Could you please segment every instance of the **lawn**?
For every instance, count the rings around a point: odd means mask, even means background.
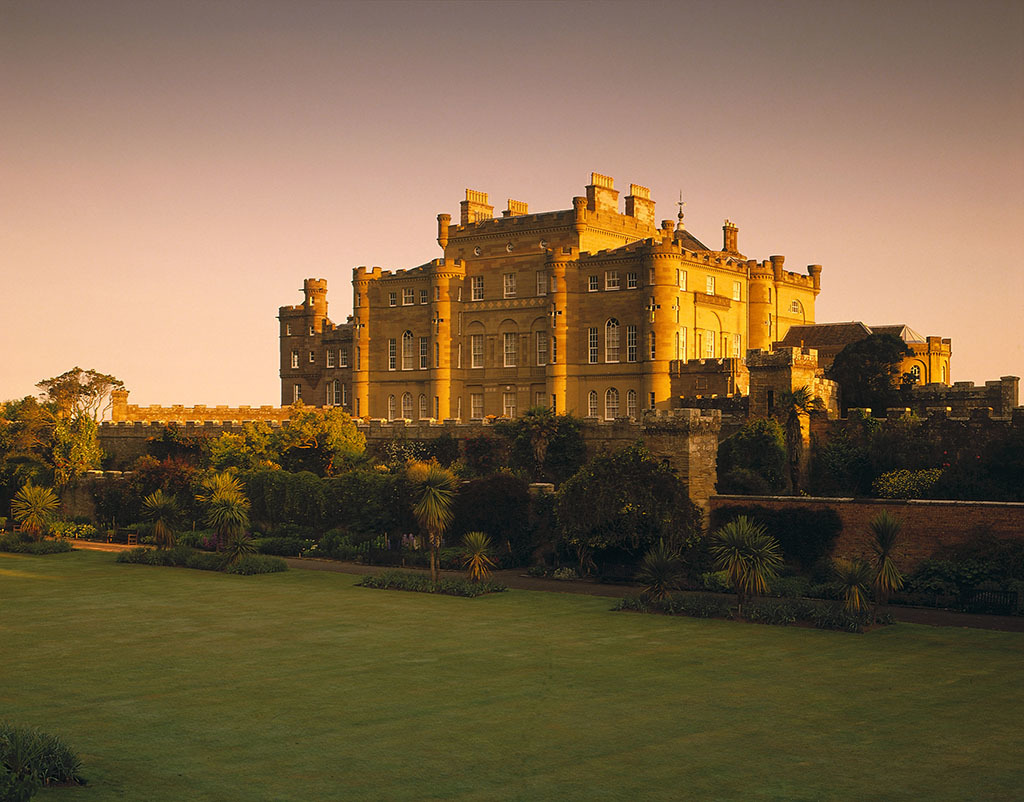
[[[248,577],[116,563],[110,554],[77,552],[41,557],[0,554],[0,717],[62,735],[81,753],[89,788],[44,790],[39,800],[159,800],[562,799],[1020,799],[1024,793],[1022,634],[898,625],[864,635],[611,612],[609,598],[517,591],[470,600],[354,587],[358,577],[310,570]]]

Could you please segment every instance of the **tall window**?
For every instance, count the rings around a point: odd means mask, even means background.
[[[656,339],[655,332],[651,330],[648,337],[649,351],[649,357],[652,361],[656,359]]]
[[[285,332],[286,336],[288,336],[292,335],[292,329],[291,324],[285,324]]]
[[[538,271],[536,274],[536,291],[538,296],[546,295],[548,291],[548,284],[546,271]]]
[[[536,365],[541,366],[546,365],[548,361],[548,336],[547,332],[536,332]]]
[[[308,353],[308,359],[311,364],[315,363],[315,352],[311,350]]]
[[[705,358],[715,358],[715,334],[712,330],[707,330],[704,337],[705,353]]]
[[[680,291],[687,291],[688,283],[688,276],[686,270],[680,271],[678,284]]]
[[[361,370],[361,348],[357,346],[355,350],[355,370]]]
[[[343,368],[348,367],[348,355],[349,353],[347,348],[340,348],[338,352],[338,365]]]
[[[596,391],[590,391],[588,395],[588,417],[595,418],[598,416],[598,395]]]
[[[677,330],[675,333],[675,359],[680,361],[681,357],[681,341],[680,332]]]
[[[462,368],[462,344],[460,341],[457,345],[457,368]]]
[[[688,360],[688,347],[687,330],[684,326],[679,332],[680,338],[680,354],[679,358],[685,362]]]
[[[516,273],[506,273],[504,276],[504,298],[511,298],[516,296]]]
[[[403,305],[411,305],[415,303],[415,288],[403,288],[403,292],[402,301]]]
[[[627,416],[631,418],[637,418],[637,395],[636,391],[631,389],[627,393]]]
[[[710,275],[706,277],[706,295],[715,295],[715,277]]]
[[[557,337],[552,336],[551,341],[551,364],[557,364],[558,360],[558,344]]]
[[[742,357],[742,351],[741,347],[742,343],[740,334],[733,334],[732,340],[733,340],[732,348],[733,356],[738,358]]]
[[[397,340],[394,338],[389,338],[388,343],[388,369],[392,371],[397,369]]]
[[[484,299],[484,276],[473,276],[471,279],[471,300],[475,301]]]
[[[414,338],[412,332],[407,330],[402,334],[402,370],[410,370],[414,369]]]
[[[419,417],[421,420],[429,417],[427,397],[425,394],[420,394],[419,399]]]
[[[434,285],[433,290],[433,299],[435,302],[440,301],[440,287]]]
[[[428,304],[428,289],[420,289],[419,294],[419,304]]]
[[[419,365],[420,369],[425,369],[429,368],[429,343],[427,337],[420,337],[419,342]]]
[[[613,420],[619,416],[619,393],[617,389],[613,387],[607,389],[605,395],[605,420]]]
[[[341,384],[341,406],[348,406],[348,393],[346,384]]]
[[[299,368],[299,354],[297,350],[291,350],[291,361],[290,363],[292,368]]]
[[[619,323],[617,319],[611,318],[605,323],[605,346],[606,352],[605,357],[605,361],[609,363],[614,363],[619,362]]]
[[[628,289],[636,289],[638,286],[638,276],[636,272],[627,272],[626,287]]]
[[[627,354],[627,362],[637,362],[637,329],[636,325],[627,325],[626,330]]]
[[[470,336],[471,352],[471,368],[482,368],[484,365],[484,334],[473,334]]]
[[[515,367],[517,364],[517,351],[518,335],[514,332],[506,332],[503,337],[504,347],[504,367]]]
[[[733,292],[732,299],[736,301],[740,301],[742,293],[742,285],[740,281],[733,281]]]
[[[618,290],[620,287],[620,281],[618,271],[606,271],[605,276],[605,290]]]
[[[792,313],[799,314],[801,310],[800,302],[797,300],[793,300],[790,305],[790,312]]]
[[[546,407],[545,393],[542,391],[536,391],[534,399],[534,407]]]
[[[326,350],[326,368],[335,368],[335,352],[331,349]]]
[[[484,412],[483,397],[483,393],[471,393],[470,396],[471,418],[478,419],[483,418]]]
[[[388,400],[388,419],[391,420],[395,419],[396,415],[396,397],[393,395],[389,395]]]
[[[599,277],[596,275],[590,275],[588,278],[588,291],[594,292],[599,290]]]
[[[302,389],[301,384],[295,384],[293,387],[293,402],[299,402],[302,398]]]
[[[402,395],[402,417],[406,419],[411,419],[413,415],[413,402],[412,393],[407,392]]]
[[[588,328],[588,362],[595,365],[598,361],[598,330],[595,326]]]
[[[503,393],[503,415],[506,417],[513,418],[517,416],[516,399],[516,391],[508,391]]]

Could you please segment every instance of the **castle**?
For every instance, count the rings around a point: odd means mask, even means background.
[[[328,317],[325,280],[305,280],[303,305],[280,307],[282,406],[300,400],[316,406],[341,406],[356,417],[423,420],[467,420],[518,415],[533,405],[599,419],[637,418],[641,409],[669,409],[689,383],[700,389],[703,373],[735,373],[741,383],[726,381],[726,392],[746,392],[743,357],[749,349],[768,350],[796,325],[814,324],[814,303],[820,290],[821,266],[809,265],[804,275],[785,270],[783,255],[753,261],[738,251],[738,227],[726,220],[721,249],[710,249],[685,229],[681,210],[677,220],[656,221],[649,189],[632,183],[621,213],[613,179],[596,173],[569,210],[530,214],[526,203],[510,199],[497,219],[485,193],[467,189],[458,224],[439,213],[437,242],[444,255],[413,269],[393,271],[362,267],[353,270],[354,312],[345,323],[335,325]]]

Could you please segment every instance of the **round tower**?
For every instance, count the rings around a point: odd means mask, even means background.
[[[569,266],[578,253],[574,248],[570,254],[566,254],[560,249],[547,251],[546,268],[548,275],[549,298],[550,304],[548,311],[551,321],[551,333],[550,354],[546,370],[546,388],[553,411],[558,414],[564,414],[570,411],[567,407],[568,383],[569,332],[567,306],[568,296],[566,279]]]
[[[774,301],[774,271],[770,261],[759,262],[750,259],[746,264],[749,272],[748,304],[749,308],[749,325],[748,348],[767,350],[771,348],[774,317],[773,307]]]
[[[460,277],[458,270],[462,263],[455,260],[438,259],[433,261],[431,279],[432,304],[431,317],[431,332],[434,352],[431,356],[430,380],[431,402],[431,416],[441,420],[453,417],[451,405],[452,383],[452,320],[453,316],[452,289],[454,281]]]
[[[367,416],[371,414],[370,403],[370,335],[369,330],[370,310],[369,293],[372,277],[367,271],[366,267],[353,268],[354,313],[353,318],[353,341],[354,349],[352,365],[353,407],[355,417]]]
[[[672,310],[678,296],[677,270],[681,269],[682,259],[681,249],[674,242],[675,221],[666,220],[662,222],[663,239],[660,243],[655,242],[643,262],[643,270],[649,278],[653,268],[654,283],[645,288],[647,298],[643,341],[639,346],[644,349],[641,365],[642,406],[655,408],[667,409],[672,407],[670,364],[674,358],[673,345],[677,328]]]

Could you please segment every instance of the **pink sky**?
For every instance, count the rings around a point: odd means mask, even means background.
[[[59,2],[0,2],[0,400],[36,393],[34,383],[77,365],[118,375],[139,404],[275,404],[279,401],[277,307],[299,302],[303,277],[327,278],[332,319],[342,321],[351,308],[350,268],[362,264],[404,269],[436,257],[436,213],[457,214],[466,187],[487,191],[499,210],[509,196],[529,202],[531,211],[569,208],[594,171],[651,187],[660,219],[675,216],[678,191],[685,193],[687,227],[710,246],[720,247],[723,217],[738,223],[740,249],[753,259],[784,253],[788,269],[823,264],[817,320],[908,324],[924,334],[953,338],[952,379],[981,381],[1024,372],[1024,7],[1018,2],[545,3]]]

